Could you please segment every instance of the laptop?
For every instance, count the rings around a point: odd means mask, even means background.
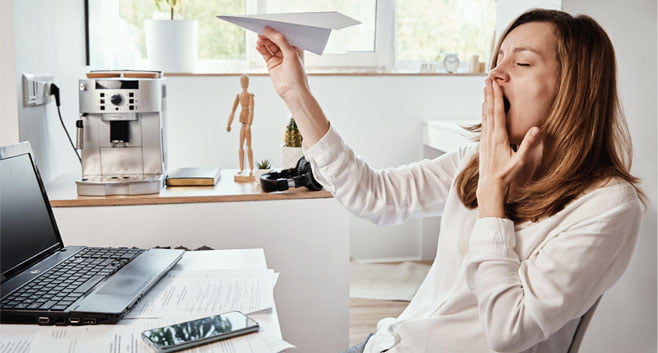
[[[0,285],[0,322],[51,325],[113,324],[119,321],[158,280],[179,261],[184,250],[120,248],[99,248],[80,246],[64,246],[44,186],[37,169],[29,142],[0,147],[0,258],[2,275]]]

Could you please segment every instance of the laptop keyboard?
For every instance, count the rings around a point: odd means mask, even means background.
[[[1,305],[3,309],[46,310],[60,311],[65,309],[81,297],[98,283],[124,266],[138,255],[145,250],[141,249],[117,248],[88,248],[83,249],[70,258],[54,267],[17,290],[3,300]]]

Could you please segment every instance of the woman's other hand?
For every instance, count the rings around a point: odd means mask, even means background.
[[[303,66],[303,51],[290,45],[284,35],[269,27],[265,27],[263,36],[259,34],[256,49],[263,57],[267,65],[268,70],[276,91],[285,101],[293,93],[305,93],[309,91],[306,75]]]
[[[518,184],[514,182],[522,171],[525,177],[527,171],[529,178],[533,171],[524,170],[528,168],[533,169],[538,165],[537,161],[530,161],[530,151],[538,140],[539,128],[535,126],[529,129],[515,152],[510,145],[507,129],[502,90],[498,84],[490,79],[487,79],[484,91],[484,98],[482,117],[482,128],[479,149],[479,177],[477,194],[479,213],[480,217],[505,217],[504,208],[505,201],[511,184]]]

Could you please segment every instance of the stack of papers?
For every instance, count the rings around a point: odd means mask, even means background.
[[[153,352],[152,348],[141,338],[141,331],[236,310],[241,311],[260,323],[260,332],[236,337],[185,350],[191,353],[277,353],[295,347],[281,339],[278,325],[272,322],[273,290],[279,275],[272,270],[254,268],[238,269],[211,269],[218,263],[215,251],[187,252],[179,263],[153,287],[119,323],[114,325],[49,327],[22,325],[2,325],[3,337],[0,341],[0,352],[7,353],[52,352],[81,353],[93,352],[132,353]]]

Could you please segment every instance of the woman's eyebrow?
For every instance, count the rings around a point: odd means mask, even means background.
[[[519,46],[521,47],[516,47],[511,51],[515,53],[516,53],[524,51],[529,51],[537,54],[540,55],[542,54],[541,51],[529,46]],[[498,55],[504,55],[504,52],[501,48],[498,52]]]

